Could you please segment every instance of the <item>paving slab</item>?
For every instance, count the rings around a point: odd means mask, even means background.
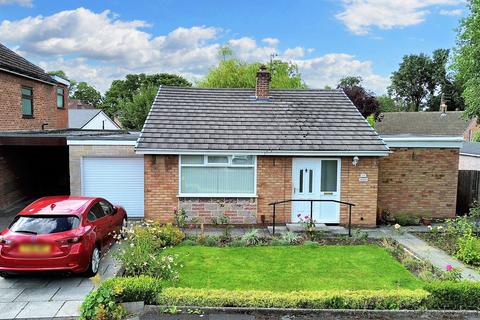
[[[80,315],[80,307],[83,301],[77,300],[79,301],[66,301],[63,305],[59,310],[55,316],[58,317],[79,317]]]
[[[0,288],[11,288],[16,281],[15,279],[5,278],[0,277]]]
[[[35,302],[42,301],[47,302],[45,301],[50,301],[51,299],[60,288],[58,287],[43,287],[41,288],[28,288],[24,289],[22,293],[14,300],[17,301],[30,301]]]
[[[12,288],[37,288],[46,287],[50,280],[43,278],[20,277],[19,277],[16,280],[11,287]]]
[[[26,302],[0,302],[0,319],[12,319],[16,317],[26,305],[28,303]]]
[[[461,270],[462,277],[467,280],[480,281],[480,273],[462,263],[462,262],[451,256],[442,250],[432,246],[414,235],[407,232],[399,232],[395,231],[391,228],[384,227],[380,229],[387,237],[392,238],[414,254],[415,255],[420,258],[429,261],[434,266],[442,270],[445,270],[446,266],[450,265]]]
[[[51,318],[55,316],[63,305],[65,301],[44,301],[40,302],[28,302],[27,304],[16,317],[18,319],[22,318],[26,319],[39,318]]]
[[[63,287],[67,286],[72,287],[78,287],[84,278],[82,277],[72,277],[70,278],[55,278],[50,281],[47,285],[47,287]]]
[[[77,287],[63,287],[59,289],[52,298],[51,300],[54,301],[58,301],[79,300],[83,300],[90,291],[92,291],[93,287],[81,286]]]
[[[0,296],[1,302],[11,302],[13,301],[22,293],[23,289],[16,289],[10,288],[8,289],[0,289]]]

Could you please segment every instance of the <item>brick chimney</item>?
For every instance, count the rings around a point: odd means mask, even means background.
[[[447,106],[444,99],[444,94],[441,95],[440,111],[442,116],[445,116],[447,111]]]
[[[256,75],[256,89],[255,94],[257,99],[268,99],[269,97],[269,84],[271,79],[271,75],[269,71],[267,69],[265,65],[262,65]]]

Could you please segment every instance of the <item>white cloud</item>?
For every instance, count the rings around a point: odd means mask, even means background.
[[[363,35],[368,34],[372,27],[377,27],[381,29],[390,29],[396,27],[402,27],[419,24],[424,21],[426,16],[431,12],[428,9],[434,6],[448,6],[461,4],[463,0],[369,0],[343,0],[344,10],[336,15],[336,18],[344,23],[350,32],[359,35]]]
[[[262,41],[263,42],[270,46],[277,46],[279,43],[279,39],[275,38],[267,37],[269,38],[263,38]]]
[[[303,57],[305,54],[305,49],[302,47],[296,46],[298,47],[293,48],[289,48],[284,51],[283,55],[286,59],[299,58]]]
[[[457,9],[447,10],[443,9],[439,11],[440,16],[441,15],[448,16],[457,16],[462,15],[463,11],[462,9]]]
[[[122,78],[129,73],[150,73],[167,72],[180,74],[191,80],[197,80],[218,62],[218,51],[226,39],[219,39],[222,29],[206,26],[180,27],[166,34],[154,35],[148,31],[149,23],[139,20],[123,21],[109,11],[97,13],[83,8],[73,10],[64,11],[48,16],[29,17],[14,21],[4,21],[0,23],[0,42],[6,43],[17,52],[39,65],[46,70],[64,70],[69,77],[78,81],[86,81],[103,92],[109,87],[112,80]],[[347,75],[359,75],[363,77],[368,88],[380,93],[384,91],[387,79],[373,73],[371,61],[361,61],[348,54],[329,54],[311,57],[314,49],[298,46],[280,51],[277,47],[280,41],[275,38],[265,38],[258,41],[250,37],[240,37],[226,40],[240,60],[268,62],[273,53],[282,59],[291,59],[297,63],[308,85],[315,88],[327,85],[334,86],[341,77]],[[304,57],[306,51],[309,55],[309,60]]]
[[[32,7],[33,5],[32,0],[0,0],[0,6],[3,5],[19,5],[25,7]]]
[[[310,87],[317,88],[322,88],[326,86],[335,87],[337,83],[342,77],[349,76],[360,76],[364,79],[364,84],[366,88],[380,94],[384,93],[389,83],[389,78],[374,73],[371,61],[363,61],[356,59],[352,55],[340,53],[332,53],[310,59],[298,60],[293,60],[298,66],[303,78]]]

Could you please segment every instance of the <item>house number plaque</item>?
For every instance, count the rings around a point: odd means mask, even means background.
[[[359,177],[359,182],[368,182],[368,177],[366,173],[361,173]]]

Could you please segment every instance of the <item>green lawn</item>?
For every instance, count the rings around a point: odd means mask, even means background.
[[[179,254],[179,258],[184,266],[180,272],[179,287],[237,290],[253,290],[286,291],[336,289],[360,290],[365,289],[390,289],[397,288],[414,289],[422,287],[422,282],[415,277],[398,262],[384,249],[375,245],[356,245],[354,246],[277,246],[255,247],[224,247],[180,246],[168,249],[168,252]]]

